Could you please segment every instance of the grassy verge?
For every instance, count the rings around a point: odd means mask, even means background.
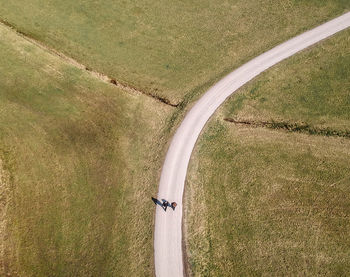
[[[238,127],[232,128],[231,123],[213,120],[201,139],[191,162],[186,198],[186,218],[190,265],[194,276],[347,276],[350,272],[350,254],[348,230],[350,213],[350,200],[345,196],[349,193],[350,171],[350,140],[343,138],[334,138],[282,132],[261,128]]]
[[[222,76],[243,63],[279,43],[299,33],[338,15],[350,8],[348,0],[330,0],[272,1],[268,0],[250,1],[241,0],[216,2],[208,0],[202,1],[153,1],[141,0],[136,2],[130,1],[84,1],[24,0],[10,1],[0,0],[0,18],[7,21],[24,33],[49,45],[76,59],[88,67],[106,74],[113,78],[169,99],[173,103],[178,102],[208,81]],[[207,89],[212,84],[208,84],[203,90]]]
[[[327,135],[327,129],[340,136],[348,133],[350,119],[349,98],[349,55],[345,53],[349,46],[349,31],[345,31],[283,62],[264,73],[244,87],[223,106],[205,129],[191,160],[187,182],[185,220],[190,268],[195,276],[346,276],[350,274],[350,254],[348,230],[350,213],[350,200],[345,196],[349,193],[350,173],[350,139]],[[250,122],[244,125],[224,122],[226,116],[237,122]],[[302,132],[319,134],[313,136]],[[278,129],[289,129],[289,133]]]
[[[6,213],[6,228],[0,228],[4,248],[0,253],[0,275],[27,276],[151,276],[153,272],[153,256],[152,235],[154,206],[149,196],[157,192],[157,183],[166,141],[162,134],[172,109],[144,96],[129,94],[101,81],[53,56],[16,35],[10,30],[0,26],[0,156],[4,171],[10,178],[1,178],[1,193],[6,185],[6,199],[3,194],[0,199],[1,209],[8,201]]]

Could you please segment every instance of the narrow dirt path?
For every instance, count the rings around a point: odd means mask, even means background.
[[[167,276],[184,276],[184,271],[182,245],[182,200],[187,169],[192,151],[203,127],[216,110],[225,100],[229,96],[246,83],[270,67],[304,49],[350,26],[350,12],[324,24],[287,41],[257,57],[235,70],[209,89],[187,114],[174,136],[166,156],[161,175],[158,195],[158,199],[165,199],[171,202],[174,201],[178,203],[176,210],[169,209],[165,212],[160,206],[156,205],[154,248],[156,276],[160,277]]]

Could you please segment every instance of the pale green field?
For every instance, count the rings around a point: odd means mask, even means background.
[[[263,73],[241,89],[226,102],[223,108],[225,117],[247,120],[275,122],[283,121],[300,123],[305,122],[315,127],[339,130],[350,130],[350,51],[350,30],[345,30],[307,50],[300,53]]]
[[[6,28],[0,26],[0,158],[0,187],[1,192],[0,207],[0,276],[151,276],[153,272],[153,219],[154,205],[149,196],[156,194],[159,171],[167,140],[163,130],[173,109],[145,96],[129,94],[99,80],[38,48]],[[7,202],[7,212],[4,208]]]
[[[22,0],[10,1],[0,0],[0,19],[5,20],[22,32],[76,59],[88,67],[106,74],[118,80],[146,91],[166,97],[173,103],[181,102],[202,93],[217,80],[243,63],[291,37],[343,13],[350,8],[350,2],[346,0],[315,0],[281,1],[261,0],[257,1],[235,0],[213,1],[209,0],[199,1],[167,1],[163,0],[115,1]]]
[[[127,84],[182,104],[176,109],[160,104],[149,97],[128,93],[101,81],[24,40],[8,29],[0,25],[0,220],[0,247],[0,275],[21,276],[153,276],[153,225],[154,207],[149,197],[156,194],[159,175],[170,136],[190,102],[225,74],[251,58],[289,38],[340,14],[349,9],[349,2],[344,0],[256,1],[222,1],[218,4],[208,0],[180,2],[150,1],[82,1],[24,0],[8,1],[0,0],[0,19],[9,23],[21,32],[77,60],[91,69],[102,72]],[[214,149],[203,143],[204,163],[198,165],[200,177],[210,181],[214,178],[206,174],[226,176],[224,191],[229,191],[233,173],[216,167],[206,168],[208,163],[226,164],[233,157],[220,149],[235,140],[237,147],[249,153],[237,168],[250,164],[245,160],[265,149],[265,153],[251,169],[258,175],[264,162],[274,159],[276,165],[284,162],[292,166],[306,160],[317,166],[319,160],[326,160],[326,168],[335,179],[343,172],[346,179],[347,140],[303,137],[304,141],[300,142],[297,135],[285,135],[281,144],[253,147],[256,137],[265,136],[275,139],[280,136],[263,129],[255,130],[250,142],[242,142],[232,124],[220,122],[204,136],[203,141],[226,135],[219,130],[227,130],[226,144],[215,145]],[[190,260],[193,272],[198,274],[234,272],[235,262],[222,271],[221,266],[230,261],[224,253],[230,253],[232,234],[220,239],[220,227],[214,237],[222,244],[213,244],[209,241],[210,251],[194,250],[208,243],[193,227],[194,218],[189,224]],[[339,232],[347,225],[331,211],[329,220],[339,220],[339,231],[331,229],[329,233],[330,238],[319,245],[322,256],[315,258],[307,247],[304,253],[305,273],[314,272],[317,265],[322,264],[321,273],[344,272],[346,249],[339,256],[339,265],[334,262],[335,253],[329,253],[329,249],[339,252],[346,237],[339,239]],[[311,186],[305,199],[319,193],[313,186],[320,173],[311,173],[300,164],[301,169],[296,170],[300,180]],[[282,264],[280,252],[273,250],[272,242],[246,234],[240,231],[253,250],[256,241],[273,252],[272,261]],[[273,267],[258,257],[259,268],[248,267],[245,260],[239,260],[241,272],[273,272]],[[287,149],[284,156],[269,156],[269,149],[282,149],[284,144],[297,144],[299,151],[289,159],[283,160],[294,148]],[[244,106],[230,101],[219,117],[234,116],[236,111],[241,111],[242,118],[245,113]],[[346,127],[347,117],[333,110],[326,123],[341,122],[328,120],[340,118],[344,122],[326,126],[334,128]],[[210,223],[208,217],[216,219],[218,215],[202,212],[212,208],[211,204],[198,211],[204,214],[200,220],[208,220],[202,230],[207,231],[219,221]],[[265,109],[268,120],[280,118],[279,110],[271,111],[278,89]],[[340,193],[337,186],[328,204],[323,200],[324,210],[336,200],[343,209],[348,204],[339,200]],[[301,244],[308,244],[299,229],[297,249],[304,249]],[[336,69],[349,61],[346,55],[332,65]],[[318,226],[324,222],[311,213],[309,222]],[[188,199],[199,199],[201,191],[193,188]],[[284,199],[298,199],[288,188],[288,181]],[[316,112],[309,120],[313,124],[325,126],[319,120]],[[280,237],[282,246],[290,236],[288,228]],[[275,231],[279,224],[265,227],[266,233]],[[313,76],[307,67],[300,77]],[[334,56],[333,45],[328,44],[329,56]],[[253,105],[253,99],[243,99],[244,105]],[[305,150],[308,144],[314,145],[310,153]],[[347,193],[341,179],[338,187]],[[334,165],[328,163],[326,149],[330,149],[329,159]],[[304,109],[313,105],[317,94]],[[204,181],[198,184],[207,193]],[[294,253],[288,252],[291,266]],[[345,90],[340,92],[340,98],[347,95]],[[210,202],[221,201],[218,195]],[[332,83],[332,90],[341,87]],[[282,118],[290,120],[286,112]],[[230,223],[232,213],[225,220]],[[300,223],[300,216],[292,219]],[[325,149],[318,153],[317,146]],[[318,237],[310,231],[311,238]],[[336,245],[328,247],[334,240]],[[253,229],[262,227],[254,224]],[[190,244],[196,239],[197,245]]]
[[[194,276],[348,276],[350,272],[350,239],[349,235],[350,201],[347,196],[350,191],[350,139],[336,136],[311,135],[231,123],[224,121],[225,117],[251,122],[272,122],[305,123],[311,127],[326,128],[339,132],[350,129],[350,88],[349,31],[345,31],[277,65],[245,86],[221,107],[205,129],[199,141],[191,161],[185,197],[185,221],[189,264]]]
[[[348,232],[350,225],[350,200],[348,196],[350,192],[350,139],[316,136],[278,131],[261,128],[235,127],[217,117],[211,122],[200,140],[191,162],[186,189],[185,214],[186,235],[189,265],[194,276],[348,276],[350,272],[350,239]]]

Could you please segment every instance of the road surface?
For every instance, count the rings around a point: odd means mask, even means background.
[[[184,265],[182,247],[182,200],[187,169],[192,151],[203,127],[216,110],[225,100],[229,96],[246,83],[270,67],[300,51],[350,26],[350,12],[341,16],[324,24],[287,41],[257,57],[237,69],[225,77],[207,91],[187,114],[174,136],[169,147],[162,170],[159,187],[158,200],[165,199],[170,202],[175,201],[178,205],[175,211],[169,208],[166,212],[157,204],[156,208],[154,247],[156,277],[184,276]]]

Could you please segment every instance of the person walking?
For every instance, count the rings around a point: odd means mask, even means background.
[[[176,202],[172,202],[171,205],[171,206],[174,211],[177,205],[177,203]]]
[[[164,200],[163,205],[162,203],[163,206],[163,208],[166,212],[168,205],[169,207],[169,202],[165,200]]]

